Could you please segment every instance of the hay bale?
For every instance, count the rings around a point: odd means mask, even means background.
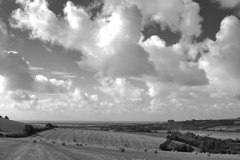
[[[195,155],[199,154],[195,151],[194,154]]]
[[[156,150],[154,150],[154,154],[157,154],[159,152]]]
[[[120,150],[121,152],[125,152],[125,148],[121,147]]]
[[[53,144],[55,144],[55,141],[52,141]]]
[[[38,141],[34,140],[33,139],[33,143],[36,143]]]
[[[144,151],[147,152],[147,149],[145,147]]]
[[[178,151],[175,151],[175,153],[178,153]]]
[[[210,156],[210,153],[206,153],[206,156]]]
[[[65,142],[62,142],[62,145],[65,145]]]

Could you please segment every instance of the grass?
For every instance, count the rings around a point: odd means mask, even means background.
[[[21,122],[11,120],[3,119],[5,118],[0,118],[0,130],[2,130],[1,134],[2,133],[5,134],[16,133],[14,134],[19,133],[23,133],[24,128],[26,124]],[[33,125],[33,127],[38,128],[42,128],[39,126]]]
[[[1,118],[0,119],[0,130],[9,132],[14,133],[22,133],[24,129],[25,124],[20,122],[9,120]]]

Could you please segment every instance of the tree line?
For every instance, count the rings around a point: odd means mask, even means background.
[[[173,140],[177,141],[200,148],[200,152],[218,153],[227,154],[240,154],[240,140],[238,139],[232,140],[234,139],[219,139],[213,138],[206,136],[200,136],[193,133],[187,132],[189,133],[181,133],[178,131],[170,131],[171,135],[170,133],[166,138],[169,140]]]

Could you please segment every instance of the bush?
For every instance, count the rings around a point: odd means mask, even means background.
[[[65,145],[65,142],[62,142],[62,145]]]
[[[159,152],[156,150],[154,150],[154,153],[157,154]]]
[[[18,138],[23,137],[27,137],[28,135],[21,133],[15,133],[11,134],[6,134],[5,137]]]

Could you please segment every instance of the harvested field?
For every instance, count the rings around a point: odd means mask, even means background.
[[[123,146],[127,148],[153,149],[157,149],[161,143],[165,141],[165,138],[154,137],[145,135],[139,135],[127,133],[115,132],[100,131],[86,130],[82,130],[64,129],[56,129],[52,130],[40,133],[39,135],[47,140],[53,139],[55,140],[69,142],[73,143],[74,135],[74,131],[75,133],[76,142],[84,144],[96,145],[105,146]]]
[[[144,150],[137,150],[126,148],[125,152],[121,152],[118,148],[112,147],[105,147],[94,145],[89,145],[80,147],[74,145],[70,143],[66,143],[63,147],[60,142],[51,145],[50,141],[39,141],[36,136],[37,143],[32,143],[32,141],[23,138],[21,139],[0,139],[0,159],[5,160],[10,160],[14,159],[19,160],[76,160],[123,160],[140,159],[157,160],[161,159],[168,160],[203,160],[207,159],[212,160],[235,160],[240,158],[235,155],[215,155],[211,154],[211,156],[207,156],[204,154],[200,154],[200,153],[196,155],[191,153],[184,153],[166,152],[160,151],[156,154],[154,154],[154,150],[149,150],[148,152],[144,152]]]
[[[229,125],[227,126],[219,126],[208,128],[210,130],[224,130],[231,131],[235,131],[240,129],[240,125]]]
[[[226,139],[235,139],[240,137],[239,134],[240,133],[234,132],[226,132],[210,131],[202,131],[186,130],[179,130],[180,132],[185,133],[190,132],[200,136],[208,136],[213,138]]]

